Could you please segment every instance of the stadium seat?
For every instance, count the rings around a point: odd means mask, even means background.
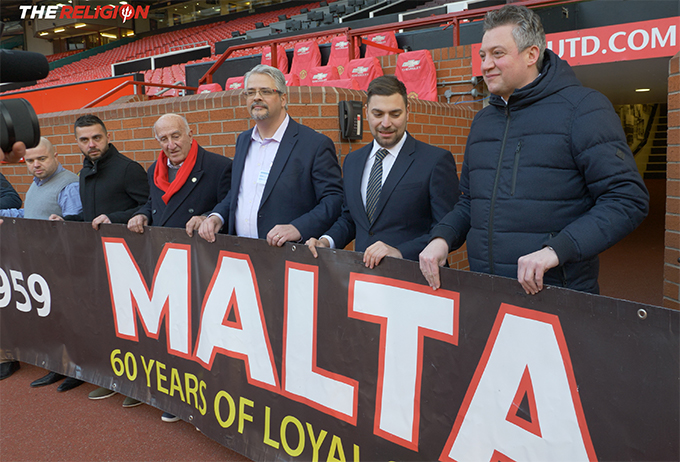
[[[375,57],[398,53],[398,46],[395,33],[392,31],[377,33],[368,35],[365,39],[374,43],[392,48],[394,51],[385,50],[385,49],[373,46],[367,44],[364,57]]]
[[[355,59],[350,61],[342,77],[356,80],[362,90],[367,90],[370,82],[375,78],[383,75],[383,71],[379,61],[376,57],[367,57],[369,58]]]
[[[332,80],[339,80],[339,75],[336,67],[326,65],[328,66],[319,66],[311,68],[309,72],[311,79],[310,83],[311,85]]]
[[[295,74],[290,73],[288,74],[284,74],[285,79],[287,87],[288,86],[299,86],[300,84],[299,77]]]
[[[395,76],[405,84],[407,91],[409,97],[417,98],[422,100],[437,101],[437,88],[436,69],[431,54],[429,50],[418,50],[398,54]]]
[[[331,87],[352,89],[357,90],[361,90],[359,83],[354,79],[338,79],[336,80],[332,80],[316,82],[312,82],[311,86],[320,86]]]
[[[240,77],[234,77],[228,78],[225,84],[225,90],[243,90],[244,86],[244,77],[242,76]]]
[[[281,45],[277,45],[277,63],[276,67],[284,73],[284,74],[288,72],[288,68],[289,64],[288,59],[285,48]],[[263,48],[261,64],[271,65],[271,47],[267,46]]]
[[[349,46],[350,44],[348,38],[344,35],[340,36],[334,37],[331,43],[331,49],[328,64],[337,68],[339,76],[342,77],[345,69],[350,60],[349,57]],[[357,42],[355,43],[354,54],[354,58],[360,58],[360,50]]]
[[[197,90],[197,94],[207,93],[218,92],[223,90],[220,84],[218,83],[211,83],[209,84],[205,84],[199,85],[198,89]]]
[[[293,60],[290,72],[298,75],[300,81],[300,85],[308,85],[311,80],[309,73],[310,69],[321,65],[321,54],[316,40],[297,42],[295,46]]]

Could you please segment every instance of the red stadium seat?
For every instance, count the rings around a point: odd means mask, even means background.
[[[218,83],[212,83],[208,84],[204,84],[198,86],[197,94],[207,93],[218,92],[223,90],[220,84]]]
[[[225,84],[225,90],[242,90],[244,87],[244,77],[242,76],[240,77],[234,77],[228,78]]]
[[[299,77],[295,74],[284,74],[287,86],[300,86],[300,84]]]
[[[346,67],[350,60],[349,55],[350,43],[347,37],[343,35],[333,38],[331,48],[328,65],[336,67],[340,76],[342,76]],[[356,59],[360,58],[360,51],[358,42],[355,42],[354,57]]]
[[[367,58],[357,59],[350,61],[344,74],[343,72],[343,77],[356,80],[363,91],[367,90],[370,82],[375,78],[384,75],[379,60],[375,57],[369,57]]]
[[[310,86],[315,84],[332,80],[339,80],[339,75],[337,69],[333,66],[318,66],[310,69],[309,73],[311,77]]]
[[[385,32],[377,33],[368,35],[365,39],[371,42],[393,49],[393,51],[387,50],[386,49],[366,44],[365,57],[375,57],[398,53],[399,49],[394,31]]]
[[[300,80],[300,85],[308,85],[311,81],[309,74],[310,69],[321,65],[321,54],[317,42],[313,40],[296,43],[295,47],[293,60],[290,72],[294,74],[297,74]]]
[[[429,50],[418,50],[398,54],[395,76],[405,84],[409,97],[417,98],[422,100],[437,101],[437,88],[436,69],[431,54]]]
[[[352,89],[357,90],[361,90],[359,83],[354,79],[339,79],[335,80],[331,80],[315,82],[311,82],[311,86],[319,86],[332,87]]]
[[[288,72],[288,67],[289,63],[285,48],[279,44],[277,47],[277,68],[285,74]],[[270,65],[271,67],[271,50],[269,46],[263,47],[262,55],[261,64]]]

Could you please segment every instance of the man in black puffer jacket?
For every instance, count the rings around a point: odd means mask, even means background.
[[[634,230],[647,215],[649,195],[638,172],[619,120],[610,102],[600,93],[582,86],[567,63],[545,48],[545,35],[538,16],[523,6],[508,5],[486,15],[480,53],[484,78],[491,93],[490,104],[476,115],[469,134],[460,182],[462,195],[456,207],[433,230],[431,242],[420,255],[421,270],[432,287],[439,288],[438,267],[442,265],[450,249],[459,248],[466,239],[470,270],[517,278],[527,294],[536,294],[545,283],[598,294],[598,255]]]

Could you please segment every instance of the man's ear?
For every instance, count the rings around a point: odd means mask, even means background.
[[[538,46],[536,45],[532,45],[526,50],[525,51],[527,52],[526,57],[526,62],[528,67],[535,66],[540,56],[540,50]]]

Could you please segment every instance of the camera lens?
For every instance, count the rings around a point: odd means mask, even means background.
[[[12,99],[0,100],[0,141],[1,147],[4,152],[10,152],[15,142],[20,141],[24,142],[27,149],[32,148],[38,145],[40,138],[40,131],[38,119],[36,114],[29,102],[22,98]]]

